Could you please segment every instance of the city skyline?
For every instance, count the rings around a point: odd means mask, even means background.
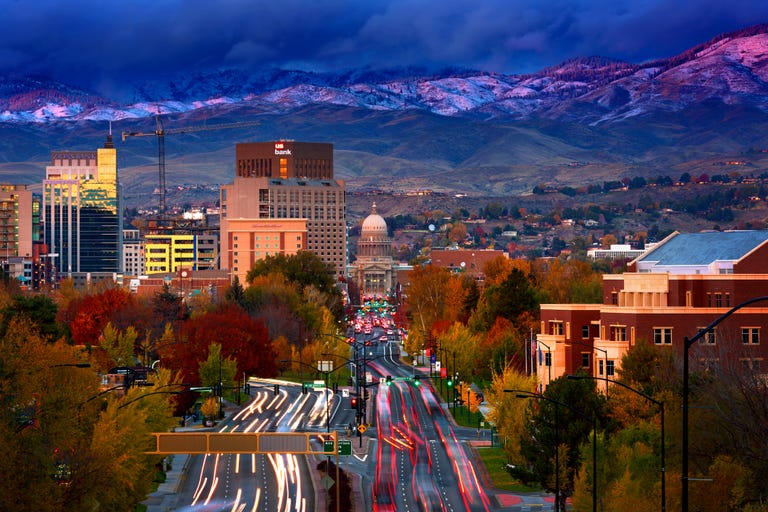
[[[512,74],[532,73],[572,58],[596,55],[635,63],[639,63],[676,54],[718,35],[768,21],[768,5],[742,0],[698,0],[675,6],[668,1],[643,2],[583,0],[541,3],[534,0],[511,2],[491,0],[471,5],[456,1],[385,1],[358,3],[339,1],[311,4],[300,0],[279,3],[231,1],[222,6],[201,2],[150,3],[143,1],[105,5],[88,0],[65,3],[47,0],[34,11],[19,2],[6,2],[6,15],[0,23],[0,73],[9,78],[30,76],[57,80],[105,94],[118,94],[128,83],[170,77],[181,72],[233,68],[251,71],[267,68],[294,69],[319,72],[349,69],[377,69],[414,66],[432,70],[457,67]]]

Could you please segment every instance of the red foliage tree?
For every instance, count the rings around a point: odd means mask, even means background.
[[[70,302],[66,318],[70,318],[69,325],[71,336],[74,343],[83,345],[87,344],[96,345],[105,326],[117,318],[122,310],[135,302],[135,298],[129,291],[118,288],[110,288],[93,295],[87,295],[79,299]]]
[[[267,330],[263,323],[252,318],[236,304],[227,304],[214,311],[209,312],[184,322],[183,328],[183,341],[176,343],[171,343],[160,349],[162,365],[180,372],[183,381],[195,384],[199,382],[198,365],[207,358],[209,345],[216,343],[222,345],[222,357],[236,359],[238,376],[244,373],[248,376],[275,377],[278,373],[275,361],[275,354],[270,342]]]

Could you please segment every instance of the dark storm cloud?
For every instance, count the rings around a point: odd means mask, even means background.
[[[172,75],[180,71],[224,67],[256,68],[261,66],[323,71],[359,67],[425,66],[431,68],[458,66],[509,73],[531,72],[573,57],[597,55],[637,62],[673,55],[719,34],[768,21],[768,3],[749,0],[632,1],[628,0],[356,0],[282,0],[278,1],[126,0],[117,3],[98,0],[40,0],[32,2],[0,0],[0,74],[45,76],[103,90],[125,81]]]

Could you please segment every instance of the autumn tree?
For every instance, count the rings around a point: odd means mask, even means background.
[[[420,330],[425,336],[429,334],[433,323],[439,319],[446,318],[446,289],[451,276],[448,270],[430,265],[413,268],[410,277],[410,284],[406,306],[410,320],[411,330]]]
[[[314,253],[310,251],[300,251],[293,255],[278,254],[274,255],[269,255],[262,259],[256,261],[254,265],[247,275],[246,280],[251,286],[257,277],[279,274],[285,277],[288,281],[297,285],[302,293],[309,288],[314,288],[320,292],[323,302],[334,314],[340,320],[343,314],[341,306],[341,295],[336,285],[331,268]]]
[[[93,369],[72,367],[76,363],[83,363],[86,353],[61,341],[53,343],[38,333],[35,326],[21,316],[10,322],[7,332],[0,339],[0,432],[4,440],[0,445],[0,492],[5,503],[12,503],[15,511],[96,510],[132,511],[150,490],[153,477],[153,467],[161,459],[144,453],[150,432],[166,431],[174,422],[169,401],[170,395],[147,391],[161,388],[170,383],[168,372],[158,374],[155,388],[132,388],[122,398],[111,391],[99,392],[99,376]]]
[[[467,234],[467,229],[465,224],[461,222],[456,222],[452,224],[452,225],[448,234],[448,238],[451,243],[456,244],[462,243],[466,240]]]
[[[486,400],[490,406],[487,419],[496,426],[500,438],[507,440],[503,445],[509,459],[512,463],[521,467],[526,465],[520,448],[520,434],[523,430],[525,423],[525,412],[528,404],[524,401],[516,398],[515,393],[506,392],[503,390],[517,390],[527,392],[534,392],[536,388],[535,376],[528,376],[510,366],[504,368],[499,372],[494,371],[490,387],[484,390]]]
[[[480,331],[488,330],[497,317],[502,317],[516,323],[524,315],[531,315],[538,312],[538,304],[535,291],[526,275],[517,268],[512,268],[498,284],[490,284],[486,286],[471,321],[474,329]]]
[[[585,261],[554,259],[551,260],[540,260],[536,262],[535,267],[536,283],[540,302],[561,304],[568,303],[603,303],[602,275],[594,271],[591,265]]]
[[[185,382],[195,383],[199,381],[198,369],[200,361],[209,353],[209,345],[216,343],[221,345],[223,358],[231,357],[237,361],[238,374],[245,373],[251,376],[271,377],[276,375],[275,356],[265,327],[261,323],[256,321],[236,305],[221,305],[216,311],[206,313],[185,322],[184,326],[185,336],[181,342],[171,343],[159,349],[163,366],[173,368],[181,373]]]
[[[444,363],[451,374],[458,374],[460,380],[467,382],[472,382],[478,366],[484,363],[477,358],[479,350],[480,340],[480,336],[475,334],[467,327],[457,322],[452,325],[446,332],[438,337],[437,344],[444,357]]]
[[[233,388],[238,375],[237,370],[237,361],[230,356],[225,358],[222,354],[222,346],[218,343],[213,343],[208,346],[207,358],[199,363],[198,371],[200,378],[200,385],[215,388],[220,384],[226,389]]]
[[[478,360],[487,362],[487,367],[479,369],[481,375],[488,379],[491,372],[499,372],[510,366],[521,372],[525,370],[526,356],[525,343],[527,343],[528,334],[519,332],[510,321],[502,317],[497,317],[491,328],[484,333],[477,356]]]
[[[134,354],[137,335],[136,331],[133,327],[129,327],[124,331],[118,331],[110,322],[104,327],[102,336],[100,337],[98,346],[104,356],[102,360],[104,364],[99,365],[99,370],[105,373],[114,367],[123,366],[134,366],[136,362]]]
[[[109,288],[99,293],[92,295],[86,295],[70,302],[68,315],[70,319],[69,324],[70,334],[74,343],[78,345],[97,345],[105,327],[119,311],[134,300],[130,292],[119,288]]]

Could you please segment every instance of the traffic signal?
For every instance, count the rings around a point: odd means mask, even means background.
[[[302,394],[307,394],[307,388],[306,386],[302,384],[302,391],[301,389]]]
[[[357,407],[358,401],[357,397],[351,397],[350,403],[351,407],[352,408],[356,409]]]
[[[420,375],[415,375],[413,378],[413,382],[414,386],[420,386]]]
[[[279,393],[279,386],[280,385],[276,384],[274,386],[274,395],[278,395]]]
[[[386,382],[387,386],[391,386],[392,382],[392,377],[391,375],[387,375],[386,378]]]
[[[449,388],[453,386],[453,380],[451,376],[449,376],[446,383]]]

